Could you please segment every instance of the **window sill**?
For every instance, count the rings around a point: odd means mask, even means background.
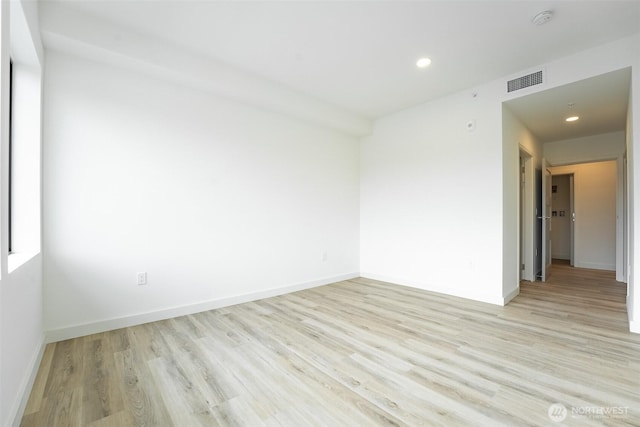
[[[11,253],[8,256],[8,263],[7,261],[8,272],[11,273],[22,266],[32,259],[41,252],[38,251],[31,252],[27,252]]]

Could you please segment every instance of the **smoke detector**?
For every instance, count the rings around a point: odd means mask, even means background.
[[[553,12],[550,10],[546,10],[544,11],[539,13],[532,18],[532,21],[535,25],[540,26],[546,23],[551,20],[553,16]]]

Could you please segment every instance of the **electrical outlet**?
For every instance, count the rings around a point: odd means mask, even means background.
[[[326,263],[328,256],[326,251],[323,251],[321,255],[321,259],[324,263],[325,261]]]
[[[147,283],[147,273],[145,272],[138,272],[137,275],[137,285],[146,285]]]

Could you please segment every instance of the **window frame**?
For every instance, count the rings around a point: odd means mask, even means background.
[[[9,112],[8,135],[8,166],[7,170],[8,174],[8,224],[7,228],[8,246],[8,253],[13,254],[13,243],[12,234],[13,223],[12,219],[13,213],[13,161],[13,146],[14,134],[13,130],[14,108],[14,66],[13,59],[10,57],[9,66]]]

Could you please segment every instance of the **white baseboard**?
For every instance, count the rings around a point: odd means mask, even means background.
[[[182,306],[168,308],[155,311],[99,321],[46,331],[46,342],[49,343],[137,325],[210,310],[271,297],[351,279],[359,277],[359,273],[355,272],[336,276],[255,292],[210,300]]]
[[[29,366],[29,375],[25,376],[21,384],[17,394],[20,398],[16,400],[9,419],[13,421],[11,425],[15,427],[19,427],[30,396],[33,385],[40,366],[46,345],[45,335],[43,334],[38,351],[33,356]]]
[[[411,287],[428,291],[472,300],[501,306],[505,305],[506,297],[498,296],[499,295],[493,296],[482,293],[475,293],[467,291],[461,291],[454,289],[446,289],[434,287],[424,283],[400,278],[387,276],[371,273],[361,272],[360,276],[365,278]]]
[[[633,305],[629,294],[627,294],[626,303],[627,311],[628,315],[629,327],[630,332],[640,334],[640,321],[634,320],[632,319],[634,307]]]
[[[583,262],[575,261],[575,267],[579,268],[592,269],[601,270],[614,271],[616,270],[615,265],[616,264],[605,264],[599,263]]]
[[[519,295],[520,290],[518,286],[517,288],[503,297],[503,304],[501,305],[506,305],[518,295]]]

